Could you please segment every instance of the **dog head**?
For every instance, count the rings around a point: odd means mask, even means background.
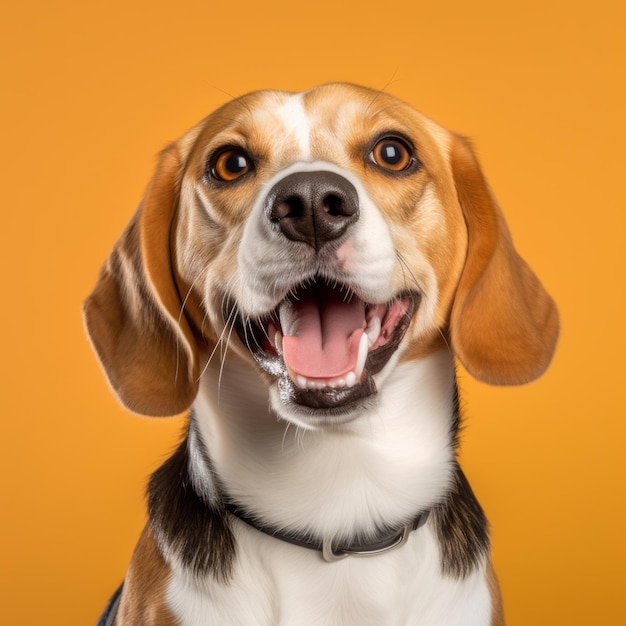
[[[202,368],[220,342],[254,365],[268,384],[273,408],[281,416],[306,426],[332,424],[353,419],[379,392],[390,372],[402,361],[421,358],[447,345],[473,377],[492,384],[521,384],[539,377],[550,363],[558,333],[558,316],[554,303],[512,245],[508,229],[468,142],[439,126],[396,98],[354,85],[331,83],[301,94],[270,91],[253,93],[227,103],[163,151],[142,203],[113,250],[84,309],[87,331],[112,386],[126,407],[147,415],[172,415],[187,410],[196,396]]]

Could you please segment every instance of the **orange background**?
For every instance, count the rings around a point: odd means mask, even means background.
[[[115,0],[100,4],[63,0],[26,0],[1,9],[1,197],[2,319],[0,474],[1,487],[0,620],[3,624],[72,626],[94,623],[109,594],[119,583],[144,520],[143,488],[147,477],[174,447],[184,420],[146,420],[123,411],[110,392],[84,336],[80,316],[80,303],[91,289],[102,261],[139,201],[158,150],[230,96],[267,86],[297,90],[331,80],[348,80],[382,88],[405,99],[445,125],[473,137],[489,179],[504,208],[517,245],[561,306],[562,338],[553,366],[542,380],[523,388],[490,388],[462,375],[466,421],[461,460],[493,524],[494,559],[501,580],[510,626],[625,624],[624,381],[625,184],[624,171],[624,22],[610,3],[531,0],[515,11],[500,2],[453,2],[326,0],[300,4],[296,2]]]

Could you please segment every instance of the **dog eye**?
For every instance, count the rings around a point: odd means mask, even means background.
[[[252,164],[250,158],[244,151],[238,148],[231,148],[221,151],[215,158],[210,166],[210,172],[211,176],[220,181],[227,182],[231,182],[236,180],[251,170]]]
[[[384,138],[377,143],[371,153],[371,158],[376,165],[387,170],[398,172],[405,170],[415,161],[410,150],[404,142],[395,138]]]

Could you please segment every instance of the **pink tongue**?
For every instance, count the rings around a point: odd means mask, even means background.
[[[356,368],[360,340],[363,333],[365,318],[365,307],[363,302],[354,296],[348,302],[344,301],[345,295],[327,286],[315,286],[299,293],[297,299],[282,304],[279,311],[283,337],[283,357],[290,371],[308,378],[334,378],[343,376]]]

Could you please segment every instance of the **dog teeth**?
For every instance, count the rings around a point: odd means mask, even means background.
[[[378,339],[380,335],[381,329],[381,322],[380,318],[376,315],[372,315],[368,322],[365,332],[368,338],[369,344],[370,348]]]
[[[346,387],[351,388],[349,387],[353,387],[356,383],[357,381],[357,377],[355,373],[356,372],[350,372],[346,375],[345,379]]]
[[[368,335],[364,332],[361,337],[360,341],[356,367],[354,372],[356,379],[360,380],[362,376],[367,358],[368,353],[368,349],[371,344]]]
[[[271,323],[267,326],[267,336],[270,342],[275,349],[278,355],[282,356],[283,350],[282,344],[283,342],[283,336],[281,332]]]
[[[331,379],[310,379],[298,374],[292,378],[293,382],[301,389],[314,390],[337,389],[344,388],[350,388],[356,385],[358,381],[357,375],[353,370],[344,376]]]

